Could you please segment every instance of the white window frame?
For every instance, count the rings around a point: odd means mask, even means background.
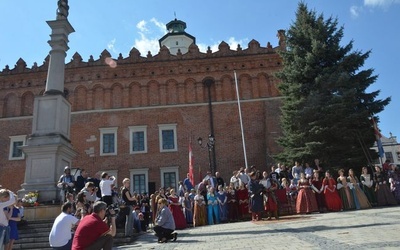
[[[159,142],[160,152],[174,152],[178,151],[177,138],[177,124],[160,124],[158,125],[159,129]],[[173,149],[163,149],[163,144],[162,131],[164,131],[165,130],[173,130],[174,134],[174,142],[175,148]]]
[[[128,129],[129,127],[130,145],[130,150],[129,148],[130,154],[136,154],[147,153],[147,126],[145,125],[143,126],[129,126]],[[133,136],[132,136],[134,132],[143,132],[144,134],[144,150],[142,151],[133,151]]]
[[[134,186],[133,180],[134,182],[133,176],[136,175],[145,175],[145,184],[146,182],[145,188],[145,192],[149,192],[148,188],[149,176],[149,168],[141,168],[137,169],[131,169],[129,170],[130,174],[130,192],[132,193],[136,190],[133,190]]]
[[[23,151],[22,154],[20,157],[13,157],[13,151],[14,147],[13,146],[14,142],[18,142],[22,141],[24,143],[21,145],[26,145],[26,135],[19,135],[17,136],[9,136],[10,140],[9,161],[10,160],[21,160],[25,159],[25,155]]]
[[[169,172],[175,172],[176,180],[175,187],[173,187],[177,193],[178,184],[179,180],[179,166],[173,166],[171,167],[164,167],[160,168],[161,188],[162,187],[166,188],[168,187],[165,187],[164,174],[164,173]]]
[[[118,149],[117,151],[118,139],[117,135],[118,129],[118,127],[110,127],[108,128],[99,128],[100,134],[100,156],[106,156],[113,155],[117,155]],[[114,134],[114,139],[115,137],[114,143],[114,147],[115,151],[112,153],[103,153],[103,135],[105,134]]]

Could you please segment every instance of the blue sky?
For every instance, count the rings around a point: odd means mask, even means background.
[[[239,43],[244,49],[252,39],[258,40],[263,47],[269,42],[276,47],[278,42],[276,36],[277,29],[288,29],[293,22],[298,4],[297,0],[280,0],[276,1],[256,0],[249,1],[237,0],[222,1],[210,0],[195,1],[161,0],[69,0],[70,11],[68,19],[76,31],[69,36],[70,44],[66,62],[70,61],[72,55],[77,51],[86,62],[91,54],[96,60],[105,48],[116,58],[120,52],[126,58],[132,47],[136,47],[144,57],[148,50],[157,55],[159,49],[158,40],[166,33],[165,24],[177,17],[187,23],[187,32],[196,37],[196,42],[202,52],[209,46],[216,52],[219,42],[224,41],[231,45],[231,49],[236,49]],[[392,96],[392,101],[380,115],[379,127],[383,135],[388,137],[390,131],[400,139],[400,90],[400,80],[397,76],[400,71],[400,0],[306,0],[308,7],[327,17],[332,16],[338,18],[339,24],[344,26],[343,45],[354,39],[354,50],[366,51],[372,50],[370,57],[363,68],[374,68],[379,78],[370,90],[381,90],[380,98]],[[12,69],[19,58],[24,59],[30,68],[36,61],[40,66],[51,48],[47,43],[51,31],[45,21],[54,20],[56,16],[57,0],[0,0],[0,70],[9,65]]]

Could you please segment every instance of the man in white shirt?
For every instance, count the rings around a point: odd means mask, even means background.
[[[247,187],[248,182],[250,181],[250,177],[248,175],[247,171],[245,171],[245,170],[242,166],[239,171],[240,173],[238,177],[239,177],[240,183],[242,183]]]
[[[8,225],[8,220],[4,212],[3,213],[3,209],[15,203],[16,199],[15,194],[10,191],[11,190],[4,189],[0,189],[0,249],[4,249],[4,245],[3,244],[4,240],[5,232],[9,224]]]
[[[112,196],[112,190],[115,183],[115,177],[113,176],[109,176],[108,173],[104,172],[103,172],[101,176],[102,180],[100,182],[100,188],[102,197],[102,201],[103,201],[109,206],[113,203]]]
[[[71,214],[72,210],[72,203],[68,202],[65,202],[62,207],[62,212],[55,220],[49,235],[49,240],[50,246],[54,249],[64,250],[65,249],[71,249],[72,245],[72,235],[71,231],[78,223],[80,220]]]

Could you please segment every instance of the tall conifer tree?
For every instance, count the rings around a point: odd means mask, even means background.
[[[283,60],[283,70],[276,75],[281,81],[279,89],[284,98],[282,108],[282,116],[281,120],[283,135],[278,140],[284,151],[278,155],[276,159],[289,161],[300,160],[311,162],[315,158],[322,160],[327,166],[336,167],[360,167],[368,162],[366,155],[372,155],[376,159],[376,154],[368,149],[373,146],[375,138],[370,118],[383,110],[390,101],[390,97],[379,101],[377,97],[380,91],[367,92],[367,88],[377,80],[377,76],[373,74],[373,69],[360,69],[371,52],[352,51],[353,41],[343,46],[340,44],[343,37],[343,27],[338,27],[338,20],[331,17],[325,20],[323,15],[309,10],[306,4],[299,3],[295,21],[287,32],[286,41],[287,49],[281,53]]]

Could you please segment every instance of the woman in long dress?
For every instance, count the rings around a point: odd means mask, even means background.
[[[306,178],[304,173],[300,173],[300,180],[299,178],[298,185],[299,191],[296,203],[296,212],[300,214],[302,214],[306,213],[306,214],[318,211],[318,207],[316,199],[314,194],[311,189],[310,181]]]
[[[227,194],[224,189],[222,185],[219,185],[218,188],[217,197],[219,205],[220,213],[220,220],[221,222],[225,222],[228,221],[228,217],[227,202]]]
[[[317,170],[313,172],[313,177],[311,182],[313,191],[315,195],[319,212],[323,212],[325,207],[326,207],[325,202],[322,186],[322,181],[320,177],[320,172]]]
[[[353,188],[352,190],[355,194],[355,196],[359,204],[361,210],[362,209],[370,208],[372,207],[367,197],[363,191],[361,190],[360,185],[358,178],[354,175],[354,173],[353,169],[349,169],[348,182],[352,184]]]
[[[397,202],[400,203],[400,173],[397,166],[394,164],[391,165],[392,171],[389,175],[390,189],[392,192]]]
[[[203,226],[207,224],[207,220],[206,205],[204,197],[205,196],[201,194],[201,189],[200,191],[198,188],[197,193],[194,198],[194,207],[193,222],[193,226],[195,227],[199,226]]]
[[[340,197],[336,189],[336,183],[334,179],[331,176],[329,171],[325,171],[325,177],[322,184],[322,188],[324,191],[325,201],[328,211],[341,211],[342,209],[342,202]]]
[[[235,187],[233,183],[232,182],[228,188],[227,195],[227,199],[228,217],[228,221],[231,222],[238,221],[239,216],[238,213],[238,203],[236,191]]]
[[[189,197],[189,192],[185,192],[184,194],[183,205],[184,212],[186,220],[186,222],[189,226],[193,225],[193,203],[191,199]]]
[[[238,190],[237,189],[237,194],[239,209],[239,218],[241,219],[245,219],[249,213],[249,194],[248,189],[243,185],[245,184],[241,183]]]
[[[207,213],[208,223],[209,225],[218,224],[219,222],[219,205],[216,194],[215,193],[214,187],[210,187],[207,196]]]
[[[170,192],[170,196],[168,197],[169,203],[169,208],[174,218],[175,225],[176,229],[185,229],[187,226],[186,220],[183,213],[181,204],[180,199],[180,198],[176,193],[174,189],[171,189]]]
[[[351,192],[350,187],[347,182],[347,178],[344,175],[344,169],[340,169],[338,172],[339,176],[337,179],[338,187],[338,192],[340,197],[342,201],[344,211],[345,210],[349,210],[354,209],[356,208],[352,193]]]
[[[362,173],[360,177],[360,179],[362,186],[363,191],[369,201],[372,206],[376,206],[377,204],[375,192],[374,181],[372,177],[371,179],[371,174],[368,173],[368,169],[367,167],[363,167],[362,169]]]
[[[267,220],[271,220],[271,216],[274,215],[275,219],[279,219],[278,212],[278,200],[276,196],[275,192],[279,187],[277,182],[270,178],[265,179],[267,180],[262,180],[262,182],[265,188],[264,190],[265,194],[264,201],[264,209],[267,215]]]
[[[378,206],[392,205],[396,205],[397,203],[387,184],[386,179],[384,175],[385,174],[381,172],[381,168],[377,165],[375,168],[376,171],[374,175],[375,182],[376,184],[375,189],[377,200]]]
[[[9,221],[10,234],[9,235],[9,242],[5,245],[5,249],[13,249],[14,242],[19,239],[19,237],[17,225],[18,222],[21,221],[20,211],[16,205],[16,204],[9,206],[7,212],[6,211],[6,210],[0,212],[4,212],[5,213],[7,218]]]

